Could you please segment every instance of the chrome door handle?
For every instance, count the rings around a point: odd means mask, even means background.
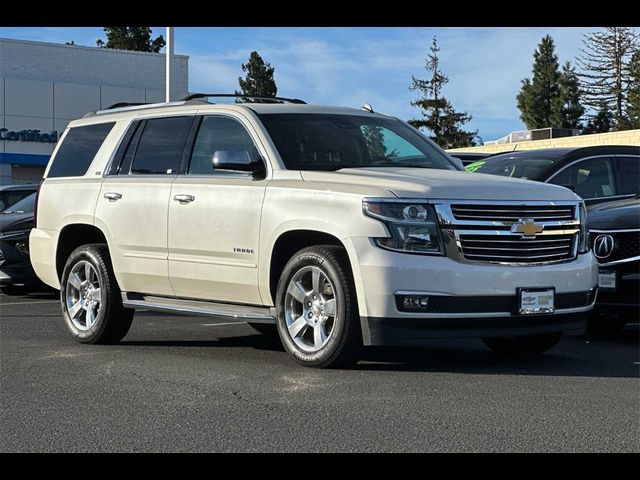
[[[179,194],[174,196],[174,200],[179,202],[182,203],[189,203],[194,201],[195,200],[195,196],[184,194]]]
[[[104,194],[104,198],[105,198],[112,202],[115,201],[116,201],[122,198],[122,194],[115,192],[108,192]]]

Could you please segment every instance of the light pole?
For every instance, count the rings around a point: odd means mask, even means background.
[[[165,84],[165,101],[170,103],[171,99],[171,75],[173,68],[174,44],[174,27],[166,27],[166,61]]]

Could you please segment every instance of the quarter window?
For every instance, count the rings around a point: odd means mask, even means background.
[[[188,171],[190,175],[214,175],[235,174],[239,171],[248,171],[255,170],[255,165],[261,162],[258,151],[244,126],[234,119],[222,116],[207,116],[202,119],[195,141]],[[214,157],[219,158],[223,156],[227,158],[238,158],[238,170],[221,170],[215,168]],[[242,162],[249,162],[244,170],[242,170]]]
[[[138,143],[130,174],[177,174],[182,156],[187,133],[192,117],[183,117],[176,117],[156,118],[147,120]],[[123,163],[123,167],[130,152],[128,150]],[[130,149],[134,146],[132,141]]]
[[[611,159],[607,157],[597,157],[578,162],[562,171],[550,180],[549,183],[571,187],[580,196],[584,199],[590,199],[607,197],[616,195],[615,183]]]
[[[67,133],[55,157],[47,175],[49,178],[58,177],[73,177],[85,175],[96,154],[102,145],[107,136],[115,124],[114,122],[109,122],[71,128]]]

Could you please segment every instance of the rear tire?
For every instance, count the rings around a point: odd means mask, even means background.
[[[542,354],[552,349],[558,343],[562,336],[562,333],[553,333],[551,334],[545,334],[511,337],[491,337],[482,339],[487,347],[497,354],[510,357],[517,357],[534,356]]]
[[[123,308],[121,294],[114,275],[107,246],[103,244],[86,244],[75,249],[68,258],[62,275],[60,295],[63,315],[66,325],[76,341],[83,343],[98,344],[111,344],[119,341],[128,333],[135,310]]]
[[[295,361],[305,366],[321,368],[338,368],[352,366],[357,363],[362,345],[362,337],[354,282],[346,252],[340,247],[329,245],[307,247],[297,252],[286,265],[282,273],[277,287],[276,304],[278,332],[285,348]]]

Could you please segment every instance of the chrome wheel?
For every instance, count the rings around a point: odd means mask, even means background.
[[[99,277],[95,268],[90,262],[83,260],[75,264],[69,273],[65,289],[65,299],[66,307],[69,317],[75,328],[82,331],[87,331],[94,325],[101,307],[101,291]]]
[[[334,287],[328,277],[318,266],[306,266],[297,271],[290,280],[285,297],[284,311],[287,329],[291,338],[299,348],[308,353],[313,353],[322,349],[329,341],[334,331],[336,317],[338,313]]]

